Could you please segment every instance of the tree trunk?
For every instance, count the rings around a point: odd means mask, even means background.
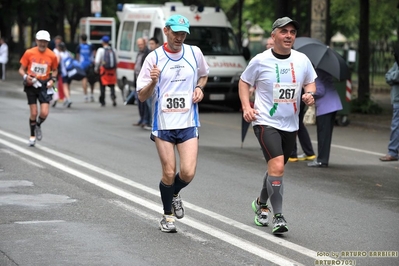
[[[358,100],[363,101],[370,98],[370,94],[369,69],[369,58],[370,60],[369,51],[369,0],[359,0],[360,4],[360,8],[359,35],[359,41],[358,48],[359,46],[359,51],[358,84]]]

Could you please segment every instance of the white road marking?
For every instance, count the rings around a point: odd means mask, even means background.
[[[34,221],[18,221],[13,223],[18,224],[35,224],[52,223],[57,223],[66,222],[63,220],[36,220]]]
[[[15,157],[17,157],[22,160],[29,164],[37,167],[43,169],[45,169],[45,167],[41,165],[26,158],[22,157],[21,157],[18,155],[6,149],[1,149],[3,152]]]
[[[162,208],[156,204],[133,195],[121,189],[75,170],[63,164],[58,163],[52,160],[6,141],[0,140],[1,143],[29,156],[49,164],[54,167],[78,177],[86,181],[109,191],[152,210],[162,213]],[[246,225],[224,216],[218,214],[185,201],[185,207],[211,217],[219,222],[224,223],[264,239],[273,243],[289,249],[316,260],[328,260],[333,258],[327,257],[317,256],[315,251],[269,234],[265,232]],[[69,161],[76,164],[125,184],[144,191],[148,193],[159,197],[159,191],[148,187],[108,171],[72,157],[38,145],[36,145],[36,148]],[[180,221],[186,224],[213,236],[225,236],[224,239],[217,237],[222,240],[228,239],[232,244],[245,250],[247,241],[242,239],[237,238],[239,241],[234,240],[230,234],[222,231],[216,232],[218,230],[208,225],[203,225],[191,219],[185,219]],[[252,253],[256,255],[261,255],[267,253],[263,248],[259,247],[263,251],[258,254],[259,251],[252,242],[251,247],[248,252]],[[26,142],[20,138],[0,130],[0,134],[21,142]],[[270,259],[274,259],[276,255],[269,254],[265,259],[271,261]],[[272,251],[267,251],[271,253]]]

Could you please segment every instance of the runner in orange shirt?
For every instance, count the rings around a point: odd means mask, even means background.
[[[23,76],[24,84],[24,90],[27,96],[28,104],[30,107],[30,119],[29,117],[30,132],[29,145],[34,146],[36,142],[36,138],[39,142],[42,138],[41,125],[47,117],[49,112],[49,102],[51,101],[54,90],[53,88],[57,79],[57,75],[58,61],[56,55],[47,47],[50,40],[50,34],[44,30],[39,30],[36,35],[36,42],[37,46],[26,50],[20,61],[21,65],[18,72]],[[37,100],[40,104],[40,114],[38,118]]]

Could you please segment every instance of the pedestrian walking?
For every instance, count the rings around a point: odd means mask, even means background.
[[[57,86],[58,90],[57,91],[58,97],[53,97],[53,100],[52,107],[56,107],[58,100],[59,100],[63,101],[65,97],[64,95],[63,88],[63,84],[62,79],[60,65],[61,67],[60,61],[59,61],[58,62],[58,75]],[[63,41],[63,39],[60,35],[56,35],[53,40],[54,46],[53,51],[59,60],[60,59],[60,52],[58,48],[59,44]]]
[[[1,37],[0,40],[0,80],[2,80],[4,81],[6,77],[6,66],[8,62],[9,53],[8,48],[8,46],[4,37]]]
[[[314,96],[316,104],[316,119],[318,150],[317,158],[308,164],[309,167],[328,167],[331,147],[333,129],[335,124],[335,119],[337,111],[342,110],[342,104],[338,93],[334,86],[334,78],[328,73],[320,69],[315,68],[318,76],[316,80],[316,92]]]
[[[21,65],[19,69],[19,73],[23,77],[24,83],[24,90],[27,96],[28,103],[30,108],[30,115],[29,120],[30,132],[29,145],[34,146],[36,142],[36,138],[39,142],[42,138],[42,134],[41,125],[46,119],[49,113],[49,102],[51,101],[54,90],[52,89],[57,81],[57,77],[58,61],[56,56],[53,51],[48,48],[48,44],[50,40],[50,35],[46,30],[41,30],[36,33],[36,42],[37,46],[26,50],[20,60]],[[37,100],[40,104],[40,113],[38,117],[38,111]]]
[[[138,99],[142,102],[151,97],[154,104],[151,138],[155,143],[162,166],[162,176],[159,186],[164,213],[159,225],[162,232],[176,232],[175,218],[180,219],[184,217],[185,211],[181,198],[180,191],[193,180],[196,170],[198,152],[199,130],[200,126],[198,104],[204,97],[203,89],[208,79],[209,68],[202,52],[198,47],[184,44],[186,37],[190,32],[188,19],[180,15],[174,15],[167,19],[163,31],[167,40],[163,45],[150,53],[146,58],[138,77],[137,84]],[[179,156],[180,172],[176,168],[176,148]]]
[[[65,63],[67,59],[72,58],[72,54],[68,51],[64,42],[62,42],[58,44],[58,54],[59,58],[58,59],[59,65],[59,69],[61,73],[62,83],[62,89],[64,96],[65,99],[63,105],[69,108],[71,107],[72,103],[70,95],[70,85],[72,81],[70,77],[68,75]]]
[[[106,104],[105,99],[105,93],[106,87],[109,87],[111,92],[111,98],[114,107],[117,105],[116,100],[115,89],[115,85],[117,81],[116,74],[116,57],[112,47],[109,44],[110,39],[107,35],[102,37],[102,47],[98,48],[96,53],[95,60],[95,72],[100,74],[100,94],[99,101],[102,107],[105,107]]]
[[[75,54],[76,54],[76,59],[80,64],[81,68],[85,71],[86,75],[86,77],[82,79],[82,84],[84,95],[84,100],[86,103],[89,102],[88,91],[87,92],[88,86],[88,76],[90,73],[90,67],[92,64],[94,60],[93,55],[94,53],[92,45],[87,42],[87,35],[85,34],[81,34],[80,39],[81,43],[77,46]],[[91,85],[91,89],[90,100],[92,102],[94,102],[93,88]]]
[[[274,41],[274,47],[257,55],[251,60],[241,76],[239,83],[239,95],[241,102],[245,121],[251,122],[267,163],[267,170],[264,176],[260,195],[252,203],[252,208],[255,213],[255,224],[259,226],[268,226],[270,209],[267,203],[269,199],[274,214],[272,234],[280,234],[288,231],[287,223],[283,214],[283,177],[286,163],[294,147],[299,123],[298,119],[300,100],[304,101],[308,105],[314,104],[313,95],[316,91],[315,80],[317,76],[307,56],[292,49],[300,23],[287,17],[277,19],[273,24],[271,35]],[[251,87],[256,87],[254,107],[251,107],[249,100],[249,92]],[[302,86],[306,92],[301,96]]]
[[[399,97],[399,54],[395,54],[396,61],[393,65],[388,71],[385,76],[387,82],[391,87],[391,91],[390,95],[391,99],[391,103],[393,106],[393,112],[391,124],[391,128],[390,139],[388,145],[388,153],[384,156],[379,159],[384,162],[394,161],[398,161],[399,157]]]
[[[139,38],[136,40],[136,44],[138,48],[138,52],[135,63],[134,74],[134,87],[137,88],[137,79],[145,59],[149,53],[150,51],[148,47],[147,48],[146,40],[143,38]],[[146,102],[144,102],[138,101],[139,121],[132,125],[137,126],[146,127],[150,127],[148,118],[149,108]],[[136,92],[137,94],[137,89]]]

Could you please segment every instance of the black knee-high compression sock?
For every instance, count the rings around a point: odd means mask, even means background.
[[[283,193],[283,176],[277,177],[272,176],[268,176],[267,181],[267,187],[271,205],[272,205],[274,215],[275,214],[282,213]]]
[[[40,126],[46,119],[47,118],[43,118],[39,116],[39,118],[37,122],[37,124],[40,128]]]
[[[181,190],[182,189],[188,185],[189,183],[188,181],[188,183],[184,181],[180,178],[179,174],[178,172],[175,176],[174,189],[174,196],[177,196]]]
[[[266,205],[268,200],[269,196],[267,188],[267,183],[268,173],[266,170],[264,177],[263,183],[263,187],[262,187],[258,203],[261,205]]]
[[[161,181],[159,185],[159,187],[161,195],[161,199],[163,204],[164,214],[167,215],[172,215],[172,210],[171,212],[172,206],[172,201],[174,189],[174,185],[166,185]]]
[[[30,132],[31,136],[35,136],[35,130],[36,124],[36,120],[30,120],[29,118]]]

